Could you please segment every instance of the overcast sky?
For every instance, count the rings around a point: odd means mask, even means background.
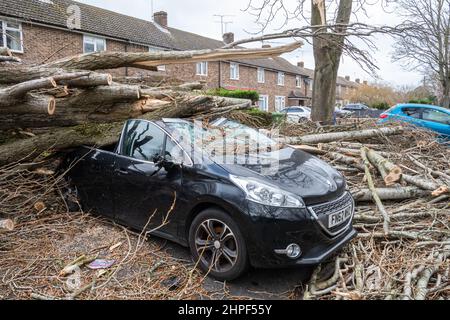
[[[220,20],[214,14],[231,15],[224,20],[234,22],[227,25],[227,31],[235,33],[236,39],[249,37],[249,32],[255,32],[258,28],[254,16],[244,11],[248,0],[153,0],[153,11],[163,10],[168,12],[169,26],[213,38],[221,39],[221,24],[215,22]],[[422,77],[419,73],[404,71],[398,63],[391,62],[391,57],[393,40],[385,36],[379,36],[376,40],[378,48],[374,55],[377,65],[380,69],[377,74],[383,81],[398,86],[404,85],[413,86],[419,85]],[[78,0],[81,2],[97,6],[150,21],[151,17],[152,0]],[[366,16],[359,16],[360,21],[378,25],[389,24],[398,20],[395,14],[385,12],[379,4],[370,7]],[[343,57],[339,73],[342,76],[349,75],[352,80],[359,78],[373,82],[373,78],[361,70],[357,63],[348,57]],[[284,56],[293,63],[304,61],[306,67],[314,68],[314,61],[311,46],[305,44],[303,48],[292,53]],[[282,40],[271,42],[272,46],[283,44]],[[300,22],[292,21],[289,27],[297,26]],[[268,32],[278,27],[275,23]]]

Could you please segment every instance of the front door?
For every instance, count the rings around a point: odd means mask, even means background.
[[[114,173],[113,185],[115,197],[116,219],[135,228],[162,231],[169,229],[170,219],[167,215],[175,201],[176,193],[180,190],[182,173],[181,167],[165,168],[158,163],[165,152],[167,134],[157,126],[150,122],[142,120],[132,120],[127,123],[119,149],[119,154]]]

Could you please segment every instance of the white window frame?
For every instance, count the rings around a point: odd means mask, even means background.
[[[296,87],[298,88],[302,88],[302,81],[303,83],[302,78],[300,75],[297,75],[296,78]]]
[[[208,74],[208,62],[204,61],[206,62],[198,62],[196,65],[196,75],[201,76],[207,76]]]
[[[265,69],[260,67],[257,70],[257,79],[258,83],[265,83]]]
[[[16,22],[0,19],[0,23],[2,27],[2,32],[0,35],[2,37],[3,43],[3,47],[7,47],[7,30],[12,31],[19,32],[20,34],[20,50],[16,50],[10,49],[12,53],[13,52],[18,53],[22,53],[24,52],[23,45],[23,36],[22,23],[18,22]],[[19,25],[19,28],[12,28],[7,26],[8,21],[10,23],[14,23]]]
[[[102,52],[97,50],[97,44],[96,40],[100,40],[103,41],[104,45],[104,50],[101,51],[106,51],[107,49],[107,43],[105,38],[84,34],[83,37],[83,53],[92,53],[90,52],[86,52],[85,49],[85,43],[95,44],[94,45],[94,52]],[[90,39],[94,39],[94,41],[90,41]]]
[[[283,72],[278,72],[277,80],[277,84],[280,86],[284,86],[285,84],[285,73]]]
[[[269,96],[267,95],[259,95],[259,99],[258,104],[259,109],[262,111],[268,112],[269,110]],[[261,100],[264,100],[265,104],[265,108],[259,104]]]
[[[275,111],[280,111],[286,108],[286,97],[284,96],[275,96]]]
[[[239,64],[237,63],[230,63],[230,80],[239,80],[240,77],[239,72]]]

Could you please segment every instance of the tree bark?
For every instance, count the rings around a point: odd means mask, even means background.
[[[421,189],[414,187],[400,187],[398,188],[377,188],[376,192],[381,200],[403,200],[415,198],[421,198],[430,196],[432,194],[428,191],[425,191]],[[368,189],[362,189],[353,194],[356,201],[364,202],[372,200],[372,192]]]
[[[184,93],[179,95],[177,99],[166,101],[169,103],[161,106],[161,100],[156,100],[158,104],[152,111],[148,104],[155,100],[151,99],[145,102],[146,106],[141,106],[142,102],[115,104],[113,110],[104,110],[104,113],[90,113],[86,110],[69,109],[63,106],[58,109],[54,116],[32,115],[22,115],[19,123],[35,127],[72,126],[67,128],[58,128],[47,133],[23,140],[15,141],[6,144],[0,145],[0,165],[16,161],[25,158],[33,158],[47,151],[61,150],[82,145],[97,146],[102,146],[116,143],[118,139],[125,120],[131,118],[137,118],[149,120],[155,120],[163,118],[186,118],[203,115],[209,116],[236,109],[251,108],[251,100],[234,99],[211,96],[197,96]],[[17,128],[18,120],[13,115],[9,122],[0,122],[2,128],[6,127]],[[146,108],[151,111],[142,111]]]
[[[286,45],[272,48],[230,49],[212,49],[189,51],[171,51],[149,52],[134,53],[126,52],[113,52],[107,51],[85,54],[62,59],[43,65],[42,68],[60,68],[72,70],[99,70],[112,69],[124,67],[134,67],[143,69],[165,65],[187,63],[192,63],[206,61],[213,61],[235,59],[244,59],[247,57],[254,59],[276,56],[298,49],[302,44],[300,41]]]
[[[0,107],[0,126],[3,130],[16,128],[19,127],[27,127],[22,121],[22,116],[26,116],[30,117],[30,120],[37,119],[41,116],[48,118],[56,112],[56,100],[53,96],[40,94],[28,94],[25,99],[18,104],[12,107],[11,106],[4,108]]]
[[[387,136],[391,135],[395,135],[403,133],[405,129],[402,127],[385,127],[387,128],[362,130],[358,131],[336,132],[327,133],[319,134],[307,135],[300,137],[296,137],[286,138],[284,142],[291,144],[314,144],[331,142],[343,140],[347,141],[352,140],[365,139],[384,135]]]
[[[342,45],[346,37],[327,34],[313,38],[313,47],[315,62],[314,80],[312,98],[312,112],[311,116],[313,121],[317,121],[324,124],[333,124],[333,119],[336,97],[336,86],[340,61],[342,54]],[[317,30],[319,26],[327,25],[325,2],[324,0],[311,0],[312,6],[311,23],[313,31]],[[346,28],[345,26],[349,23],[352,10],[352,0],[340,0],[336,21],[336,24],[342,24],[343,26],[339,28],[338,32],[345,32]]]
[[[370,149],[367,149],[367,156],[371,164],[375,166],[378,170],[382,176],[386,185],[387,186],[391,186],[400,181],[402,174],[402,169],[398,166],[389,161],[380,155],[376,152]]]

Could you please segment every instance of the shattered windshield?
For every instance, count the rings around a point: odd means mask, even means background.
[[[277,153],[280,149],[280,145],[277,141],[277,135],[273,132],[266,132],[254,129],[231,120],[225,119],[220,119],[210,123],[199,121],[190,122],[186,121],[170,122],[166,124],[172,132],[173,137],[177,140],[187,153],[192,154],[196,152],[207,156],[217,163],[232,164],[241,163],[239,162],[257,164],[269,161],[275,161],[278,157]]]

